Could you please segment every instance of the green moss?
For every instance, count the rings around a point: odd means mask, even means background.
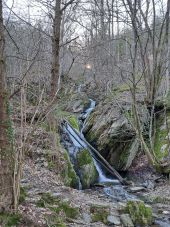
[[[26,187],[20,187],[20,192],[19,203],[23,203],[25,200],[27,196],[27,194]]]
[[[162,196],[151,196],[153,197],[146,198],[150,203],[155,204],[159,203],[163,204],[167,204],[170,205],[170,198]]]
[[[53,196],[49,193],[43,193],[40,200],[38,200],[36,205],[39,207],[48,207],[49,205],[53,205],[58,204],[59,200],[60,199]]]
[[[96,205],[97,204],[93,205],[90,208],[90,212],[92,215],[92,222],[96,222],[100,221],[104,223],[105,224],[107,224],[107,217],[110,213],[110,208],[108,206]]]
[[[152,224],[153,219],[152,212],[152,208],[145,205],[143,201],[128,201],[127,206],[125,210],[129,213],[131,218],[135,225],[143,226],[147,226]]]
[[[77,167],[79,171],[80,178],[82,185],[83,189],[88,188],[96,182],[98,178],[98,173],[94,164],[93,158],[88,150],[85,149],[77,153]]]
[[[80,151],[77,155],[77,162],[79,167],[81,167],[81,166],[93,163],[93,161],[92,157],[89,152],[88,150],[84,149]]]
[[[72,127],[78,131],[81,130],[79,128],[79,124],[77,118],[74,116],[70,116],[68,119],[68,121]]]
[[[164,125],[165,120],[164,116],[159,116],[158,120],[157,118],[156,121],[156,129],[155,138],[154,149],[156,156],[159,159],[157,160],[162,160],[165,156],[166,158],[169,152],[168,151],[168,145],[165,149],[164,152],[160,150],[162,149],[160,148],[164,147],[162,146],[169,143],[167,136],[168,136],[168,130],[163,128],[163,129],[160,127]]]
[[[13,226],[17,226],[19,223],[21,219],[21,215],[19,214],[14,214],[0,213],[0,222],[1,226],[9,227]]]
[[[37,206],[40,207],[44,207],[48,208],[52,211],[54,212],[55,216],[55,221],[59,222],[58,221],[58,220],[60,212],[64,213],[66,218],[70,218],[75,219],[79,214],[79,208],[77,207],[73,207],[71,206],[69,201],[63,201],[59,198],[57,198],[53,196],[49,193],[43,193],[39,201],[37,202]],[[63,224],[62,222],[61,224]]]
[[[64,180],[65,185],[68,186],[75,188],[78,188],[79,186],[79,179],[76,173],[70,160],[70,158],[67,152],[68,151],[64,151],[64,158],[66,162],[66,165],[64,169],[61,173],[61,175]]]
[[[51,210],[58,214],[59,214],[60,211],[63,211],[68,219],[69,218],[75,219],[79,214],[79,208],[75,207],[71,207],[69,202],[67,201],[59,201],[58,203],[58,207],[50,207]]]
[[[66,225],[61,217],[58,217],[58,215],[53,215],[49,216],[49,214],[46,219],[48,223],[48,226],[51,227],[66,227]]]

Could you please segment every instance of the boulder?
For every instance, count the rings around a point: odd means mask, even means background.
[[[129,214],[122,214],[120,217],[120,218],[122,222],[124,227],[134,227],[134,225],[131,219]]]
[[[129,214],[131,219],[133,222],[135,226],[151,226],[153,219],[152,208],[144,203],[143,201],[128,201],[127,204],[125,211],[125,212]]]
[[[76,168],[78,172],[82,186],[83,189],[89,188],[92,185],[97,182],[98,178],[98,173],[95,166],[93,159],[89,151],[85,149],[83,149],[78,152],[76,156]]]
[[[136,155],[139,148],[139,143],[135,136],[134,130],[132,129],[131,125],[126,117],[122,115],[122,114],[115,106],[108,104],[101,106],[100,104],[91,115],[88,121],[84,130],[85,135],[88,141],[98,149],[103,157],[116,169],[121,171],[125,171],[131,166],[132,162]]]
[[[74,169],[73,164],[72,164],[69,156],[66,150],[63,150],[64,154],[63,154],[64,156],[65,166],[62,171],[61,174],[63,178],[64,182],[65,185],[68,186],[79,189],[79,187],[80,183],[79,178],[76,173]]]
[[[119,216],[112,215],[108,215],[107,220],[107,221],[109,224],[120,225],[121,224]]]

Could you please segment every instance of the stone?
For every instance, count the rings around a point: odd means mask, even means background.
[[[94,161],[89,151],[85,149],[83,149],[77,153],[76,160],[77,160],[77,164],[76,168],[78,169],[78,172],[82,186],[83,190],[84,189],[90,188],[90,186],[97,182],[98,178],[98,173],[94,163]]]
[[[88,121],[84,130],[87,139],[91,144],[95,143],[96,148],[100,151],[101,155],[118,171],[124,171],[128,170],[132,163],[137,153],[139,146],[139,141],[135,138],[135,134],[128,120],[120,113],[117,112],[119,111],[108,104],[105,105],[98,105],[94,111],[91,115]],[[128,141],[123,143],[122,141]]]
[[[44,167],[48,168],[46,167],[48,167],[48,162],[44,162]]]
[[[82,215],[83,219],[84,220],[86,224],[90,224],[92,221],[92,220],[91,216],[87,213],[83,213]]]
[[[79,178],[76,173],[74,169],[69,156],[66,150],[62,151],[65,153],[63,154],[65,159],[66,164],[64,169],[62,170],[61,175],[64,181],[64,183],[66,186],[70,186],[70,187],[79,189]]]
[[[126,203],[120,202],[118,202],[118,210],[121,211],[125,209],[126,207]]]
[[[134,187],[130,187],[129,190],[130,192],[135,193],[146,190],[146,188],[138,186]]]
[[[124,227],[134,227],[134,225],[131,219],[129,214],[122,214],[120,217],[120,219]]]
[[[152,208],[144,203],[143,201],[129,201],[128,200],[127,205],[125,209],[125,212],[129,214],[135,226],[150,226],[152,224],[153,220]]]
[[[121,224],[120,219],[118,216],[110,215],[108,215],[107,218],[107,220],[109,224],[120,225]]]

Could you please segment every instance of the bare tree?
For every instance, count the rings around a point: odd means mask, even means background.
[[[60,58],[59,59],[60,53],[60,45],[61,27],[62,13],[68,6],[74,2],[74,0],[71,0],[65,3],[63,7],[61,9],[61,0],[56,0],[55,3],[54,12],[53,27],[52,46],[52,61],[51,80],[51,91],[50,95],[53,99],[55,97],[56,93],[59,88],[60,80],[60,71],[59,73],[60,66],[60,62],[59,64]]]
[[[3,16],[2,9],[2,0],[0,2],[0,212],[7,210],[8,210],[12,207],[13,201],[13,187],[14,165],[14,156],[12,132],[12,128],[10,119],[9,114],[9,109],[8,96],[6,86],[6,73],[5,69],[4,50],[5,41],[4,34]]]

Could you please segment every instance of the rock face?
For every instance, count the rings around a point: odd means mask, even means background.
[[[78,190],[79,186],[79,179],[76,173],[70,160],[70,158],[67,152],[67,151],[64,150],[64,156],[66,163],[66,165],[64,169],[61,174],[62,174],[62,176],[64,180],[65,185],[68,186],[75,188],[77,188]]]
[[[91,155],[88,150],[84,149],[85,150],[82,150],[77,153],[76,160],[77,163],[76,167],[78,171],[78,176],[79,174],[80,179],[83,189],[90,188],[90,186],[97,182],[98,177],[98,173],[94,164],[93,157],[92,159]]]
[[[86,135],[87,140],[95,146],[96,146],[106,160],[118,170],[127,170],[131,165],[134,158],[135,157],[139,147],[139,144],[135,137],[134,132],[127,118],[123,116],[121,112],[117,107],[112,104],[102,104],[103,105],[98,105],[88,121],[86,127],[84,131]]]

